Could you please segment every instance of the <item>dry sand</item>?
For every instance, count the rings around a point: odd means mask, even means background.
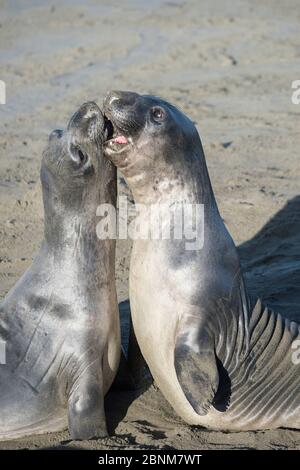
[[[51,129],[64,126],[69,116],[82,102],[93,99],[100,103],[107,89],[128,89],[160,95],[181,107],[197,124],[202,137],[212,182],[222,215],[240,250],[249,289],[278,311],[300,322],[300,232],[299,159],[300,137],[299,127],[300,107],[291,103],[291,82],[300,78],[300,1],[198,1],[136,1],[60,1],[31,0],[26,2],[1,0],[0,8],[0,78],[7,83],[7,105],[0,105],[0,291],[2,298],[30,264],[42,238],[43,218],[39,172],[41,153]],[[110,392],[107,401],[108,424],[113,438],[77,443],[70,440],[67,432],[18,440],[0,444],[0,448],[86,448],[109,449],[123,448],[230,449],[300,449],[300,433],[292,430],[234,433],[213,432],[185,425],[177,419],[157,389],[153,386],[137,398],[133,392]],[[119,301],[128,299],[128,262],[131,244],[124,242],[118,244],[117,275]],[[121,181],[120,192],[128,191]]]

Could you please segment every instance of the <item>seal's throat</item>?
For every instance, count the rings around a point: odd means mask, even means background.
[[[97,225],[99,221],[96,213],[98,207],[96,203],[91,204],[86,210],[74,211],[53,207],[49,201],[45,202],[45,223],[44,238],[40,254],[43,259],[46,256],[50,264],[56,266],[54,271],[62,273],[62,284],[66,286],[74,284],[81,288],[90,289],[89,285],[99,289],[106,284],[106,280],[101,273],[109,273],[108,278],[114,275],[115,270],[114,266],[115,240],[106,239],[106,240],[99,239],[97,232]]]

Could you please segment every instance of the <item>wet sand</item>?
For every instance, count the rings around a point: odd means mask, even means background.
[[[299,158],[300,138],[299,127],[300,107],[291,103],[291,82],[300,78],[300,7],[298,1],[281,2],[237,1],[141,1],[107,2],[51,1],[31,0],[27,2],[0,1],[0,79],[7,83],[7,105],[0,105],[0,294],[2,298],[30,264],[42,238],[43,220],[39,174],[41,154],[50,130],[64,126],[71,113],[84,101],[95,100],[100,104],[106,91],[111,88],[133,90],[159,95],[179,106],[196,122],[201,136],[213,185],[221,213],[239,249],[249,291],[277,311],[300,322],[300,167]],[[234,433],[213,432],[185,425],[174,414],[155,386],[142,393],[111,391],[107,398],[108,423],[112,438],[77,443],[70,440],[67,432],[27,438],[0,444],[0,448],[57,448],[116,449],[120,448],[231,449],[300,449],[300,432],[289,430]],[[118,242],[117,269],[117,286],[120,303],[128,298],[128,274],[130,242]],[[127,194],[128,190],[120,177],[119,192]]]

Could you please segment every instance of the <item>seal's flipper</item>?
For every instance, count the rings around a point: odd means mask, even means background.
[[[145,389],[153,383],[153,379],[151,373],[147,364],[141,352],[134,330],[133,325],[131,320],[130,327],[130,332],[128,350],[128,362],[130,371],[133,378],[134,384],[136,390]]]
[[[72,388],[69,399],[68,408],[68,413],[69,431],[72,439],[77,440],[91,439],[97,437],[108,437],[104,407],[103,381],[101,376],[100,369],[94,366],[89,368],[82,373],[77,380]]]
[[[206,415],[213,401],[218,388],[219,377],[215,353],[213,347],[207,339],[198,336],[197,344],[188,344],[189,339],[186,335],[182,335],[177,338],[174,358],[176,374],[181,387],[187,399],[195,411],[200,415]]]

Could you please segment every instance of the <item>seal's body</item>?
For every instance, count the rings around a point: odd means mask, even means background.
[[[111,384],[117,371],[120,352],[119,318],[114,275],[114,261],[115,245],[113,240],[98,240],[96,233],[96,208],[101,203],[116,204],[116,174],[113,165],[103,158],[102,145],[105,132],[104,118],[99,108],[93,103],[85,103],[72,118],[66,131],[55,131],[50,135],[48,148],[44,151],[41,174],[45,212],[45,237],[40,251],[32,265],[9,293],[0,306],[0,339],[6,343],[6,364],[0,365],[0,439],[10,439],[32,434],[63,430],[68,424],[71,438],[83,439],[107,435],[104,409],[104,396]]]
[[[300,428],[300,366],[292,361],[294,340],[300,339],[299,326],[263,308],[260,303],[251,304],[244,287],[237,250],[220,216],[211,186],[200,139],[192,122],[172,105],[154,97],[122,92],[112,92],[107,97],[104,105],[106,117],[110,118],[115,134],[105,144],[105,154],[123,173],[133,193],[136,203],[146,205],[163,205],[165,213],[161,220],[168,219],[167,211],[175,204],[204,205],[204,219],[199,222],[199,234],[204,229],[204,243],[202,249],[186,250],[186,239],[134,240],[130,271],[130,300],[134,328],[141,350],[160,389],[176,411],[187,422],[194,425],[203,425],[211,429],[238,430],[263,429],[281,427]],[[149,225],[149,210],[140,210],[139,226]]]

